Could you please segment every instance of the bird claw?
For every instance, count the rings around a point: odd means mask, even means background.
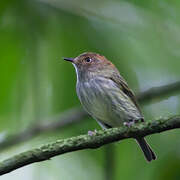
[[[96,129],[93,131],[88,131],[88,135],[91,136],[92,136],[96,135],[97,131]]]
[[[129,121],[131,122],[124,122],[123,125],[130,128],[130,127],[134,125],[136,123],[133,121]]]
[[[136,120],[132,120],[128,122],[124,122],[123,125],[129,127],[133,126],[135,123],[142,122],[142,120],[140,119],[134,119]]]

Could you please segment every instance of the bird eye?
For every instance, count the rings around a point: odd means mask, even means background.
[[[90,57],[86,57],[85,60],[85,61],[89,63],[89,61],[90,63],[92,59]]]

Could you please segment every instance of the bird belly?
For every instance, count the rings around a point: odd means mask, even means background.
[[[124,94],[120,89],[116,87],[111,84],[106,83],[102,83],[98,82],[100,83],[84,83],[80,85],[77,88],[77,93],[80,100],[86,111],[94,118],[98,121],[112,127],[115,127],[120,126],[125,122],[142,118],[142,117],[139,112],[135,105],[130,101],[129,97]]]

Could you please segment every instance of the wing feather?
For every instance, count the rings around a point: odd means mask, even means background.
[[[132,90],[129,88],[127,83],[122,76],[118,73],[114,73],[112,77],[110,77],[111,80],[116,83],[117,86],[126,94],[135,105],[141,114],[142,115],[140,108],[137,102],[137,100]]]

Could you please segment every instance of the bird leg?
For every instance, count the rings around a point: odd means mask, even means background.
[[[134,124],[139,122],[143,122],[143,119],[134,119],[136,120],[131,120],[128,122],[124,122],[123,125],[129,127],[129,128],[134,125]]]
[[[91,136],[96,135],[97,131],[96,129],[93,131],[88,131],[88,135]]]
[[[129,128],[135,124],[135,121],[130,121],[128,122],[124,122],[123,125],[129,127]]]

